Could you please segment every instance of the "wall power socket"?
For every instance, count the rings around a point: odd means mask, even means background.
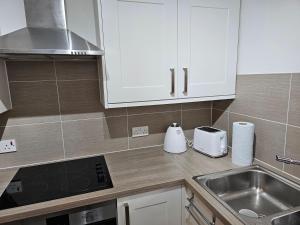
[[[149,127],[147,126],[144,126],[140,127],[133,127],[132,130],[132,137],[140,137],[149,135]]]
[[[11,139],[7,140],[4,140],[0,141],[0,153],[5,153],[16,152],[17,150],[16,146],[16,142],[15,139]]]

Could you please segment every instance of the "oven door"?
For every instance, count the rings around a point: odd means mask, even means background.
[[[78,212],[68,214],[69,220],[69,224],[72,225],[117,225],[116,220],[117,211],[116,206],[116,200],[107,202],[101,204],[96,207],[87,207],[83,210]]]
[[[111,218],[113,219],[104,220],[106,221],[101,221],[89,224],[90,225],[117,225],[117,223],[116,218]]]

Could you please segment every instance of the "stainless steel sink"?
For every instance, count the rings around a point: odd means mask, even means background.
[[[198,183],[222,203],[226,207],[243,221],[249,224],[255,224],[260,221],[272,218],[273,215],[279,214],[293,208],[300,207],[300,188],[299,184],[295,183],[276,174],[260,166],[253,166],[251,167],[241,168],[223,172],[202,176],[193,177]]]
[[[289,214],[277,217],[272,220],[272,225],[299,225],[300,223],[300,211],[295,211],[297,212],[289,213]]]

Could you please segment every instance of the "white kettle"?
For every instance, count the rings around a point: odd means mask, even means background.
[[[168,127],[165,137],[164,144],[164,149],[166,152],[173,153],[182,153],[186,151],[187,149],[186,143],[186,139],[182,129],[177,123],[174,123]]]

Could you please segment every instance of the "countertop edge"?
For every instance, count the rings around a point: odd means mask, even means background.
[[[163,183],[159,183],[142,187],[139,187],[135,189],[128,189],[118,190],[117,188],[113,190],[109,189],[93,192],[73,196],[34,204],[4,210],[0,212],[0,224],[16,221],[29,218],[43,215],[71,209],[88,205],[98,204],[99,203],[119,198],[136,194],[142,193],[159,189],[172,187],[184,184],[184,179],[179,178],[178,180],[170,180]]]

